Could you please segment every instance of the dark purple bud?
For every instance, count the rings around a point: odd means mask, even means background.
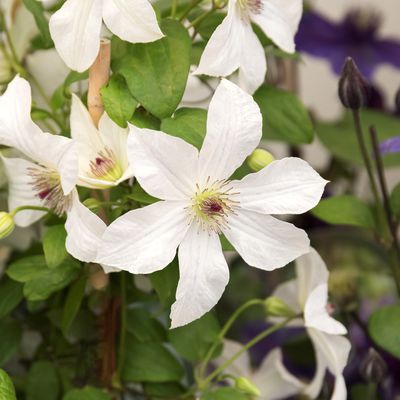
[[[400,115],[400,88],[399,88],[396,94],[395,99],[395,103],[396,113]]]
[[[352,58],[348,57],[343,68],[339,82],[339,96],[344,107],[349,108],[353,110],[357,110],[366,105],[369,97],[369,85],[365,78],[362,75]]]
[[[360,373],[363,378],[367,382],[379,383],[383,381],[387,375],[388,370],[387,366],[385,362],[378,352],[372,348],[370,348],[367,355],[361,363],[360,368]]]

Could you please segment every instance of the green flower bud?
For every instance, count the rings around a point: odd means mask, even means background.
[[[257,149],[253,151],[253,152],[247,159],[247,163],[250,168],[254,171],[257,172],[259,171],[268,165],[273,161],[275,160],[274,156],[269,152],[263,149]]]
[[[235,388],[239,390],[243,393],[252,396],[260,396],[261,394],[260,390],[248,379],[244,377],[240,377],[235,380]]]
[[[83,203],[84,205],[92,211],[95,212],[100,208],[100,203],[97,199],[91,198],[87,198]]]
[[[266,299],[264,303],[266,312],[269,316],[282,317],[288,318],[291,317],[295,316],[296,314],[286,303],[279,298],[274,296],[271,296]]]
[[[8,213],[4,212],[0,212],[0,239],[2,239],[10,235],[14,229],[15,228],[15,224],[12,216]]]

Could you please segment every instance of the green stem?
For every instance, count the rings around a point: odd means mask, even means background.
[[[18,56],[14,46],[13,41],[5,20],[4,14],[1,10],[0,13],[0,17],[2,27],[3,26],[7,41],[13,58],[15,62],[16,62],[19,64]]]
[[[171,15],[170,15],[173,20],[176,16],[177,6],[177,0],[172,0],[171,11]]]
[[[121,271],[120,276],[121,301],[121,306],[120,313],[121,317],[120,334],[119,348],[118,369],[118,374],[120,378],[122,370],[124,364],[124,360],[126,337],[126,333],[127,317],[126,313],[127,309],[127,298],[126,277],[126,273],[123,271]]]
[[[207,387],[208,384],[222,372],[244,353],[248,351],[252,347],[273,333],[284,327],[292,320],[299,317],[297,315],[286,319],[280,323],[273,326],[265,330],[258,335],[241,348],[238,352],[219,367],[208,376],[205,380],[201,382],[201,388]]]
[[[376,400],[376,395],[377,387],[376,383],[372,382],[369,382],[367,388],[367,400]]]
[[[21,206],[14,209],[10,214],[13,218],[18,212],[26,210],[41,211],[46,212],[50,212],[51,210],[45,207],[36,206],[32,206],[26,205],[28,206]]]
[[[190,13],[190,11],[203,1],[204,0],[194,0],[186,9],[180,17],[179,20],[182,21],[184,20],[186,16]]]
[[[206,18],[210,15],[214,13],[216,10],[216,8],[212,8],[206,12],[202,14],[196,18],[189,24],[189,28],[193,28],[197,26]]]

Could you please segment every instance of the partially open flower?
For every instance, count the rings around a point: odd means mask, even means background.
[[[4,212],[0,212],[0,239],[2,239],[10,235],[13,231],[15,227],[13,216],[8,213]]]

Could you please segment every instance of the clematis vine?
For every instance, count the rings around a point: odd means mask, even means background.
[[[184,325],[200,317],[217,303],[229,281],[229,269],[223,256],[219,235],[224,234],[246,262],[251,266],[269,271],[281,267],[309,251],[309,240],[305,232],[288,223],[277,219],[269,214],[299,214],[313,208],[321,198],[326,182],[303,160],[296,158],[287,158],[273,162],[259,172],[248,175],[240,181],[231,180],[232,175],[259,143],[262,130],[262,118],[258,107],[253,98],[228,80],[223,80],[216,90],[209,107],[207,123],[207,133],[200,151],[181,139],[158,131],[131,126],[128,141],[128,155],[137,179],[146,192],[162,200],[144,208],[133,210],[120,217],[109,226],[103,236],[97,262],[139,274],[146,274],[162,269],[172,261],[178,248],[180,279],[171,313],[172,327]]]
[[[43,132],[31,119],[30,115],[31,105],[31,89],[27,81],[17,76],[9,85],[4,95],[0,97],[0,144],[14,148],[23,154],[21,158],[12,158],[2,157],[9,183],[9,210],[15,212],[14,220],[17,226],[26,227],[43,217],[44,213],[40,208],[44,207],[50,209],[59,216],[66,214],[67,218],[65,227],[68,235],[66,243],[67,251],[76,258],[85,261],[93,261],[96,255],[99,239],[105,228],[105,223],[80,202],[75,186],[78,180],[78,149],[76,144],[72,139]]]
[[[264,49],[252,28],[251,23],[257,24],[267,36],[273,40],[277,46],[286,52],[291,53],[295,52],[295,44],[294,39],[302,13],[303,0],[287,0],[283,2],[279,0],[229,0],[228,9],[228,14],[212,35],[202,55],[198,68],[194,73],[220,77],[229,76],[239,68],[239,86],[251,94],[263,83],[267,68]]]
[[[102,20],[110,31],[123,40],[134,43],[139,42],[143,43],[150,42],[160,39],[163,35],[158,25],[156,15],[150,2],[146,0],[66,0],[62,7],[51,16],[49,25],[51,34],[57,50],[64,61],[71,69],[81,72],[89,68],[93,63],[99,51]]]
[[[295,320],[291,324],[298,326],[304,326],[314,346],[316,357],[317,368],[314,378],[304,389],[304,393],[311,398],[316,399],[321,389],[327,368],[335,377],[335,385],[331,400],[347,400],[347,392],[343,375],[343,370],[346,365],[351,346],[349,340],[343,336],[348,332],[341,323],[330,316],[331,306],[328,302],[328,279],[329,273],[323,260],[315,250],[311,249],[310,253],[302,256],[296,262],[296,270],[297,278],[282,284],[275,291],[273,295],[281,299],[297,313],[303,313],[303,318]]]

